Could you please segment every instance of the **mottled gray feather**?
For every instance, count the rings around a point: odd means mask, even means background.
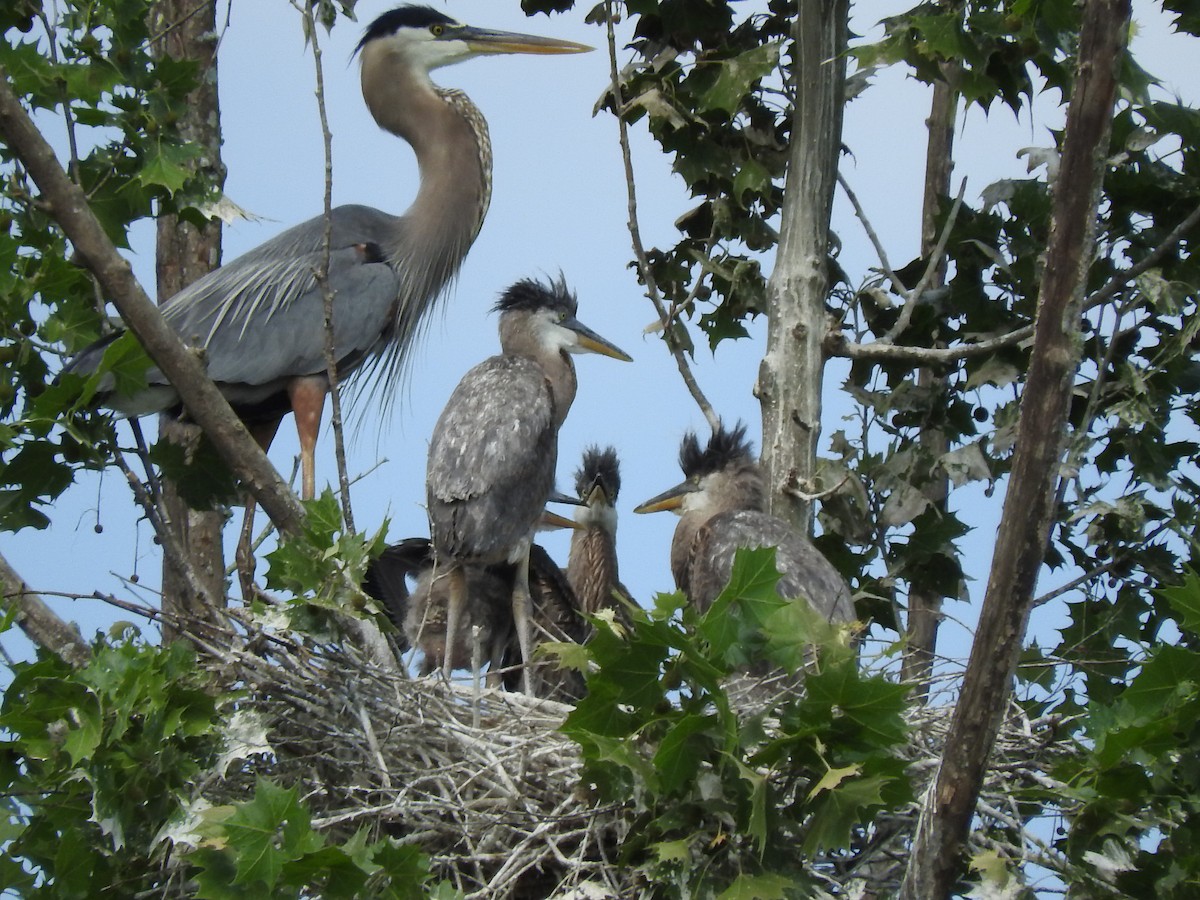
[[[772,547],[776,548],[776,566],[782,575],[777,590],[785,598],[805,597],[819,613],[831,621],[850,621],[855,617],[849,591],[840,574],[811,543],[781,519],[764,512],[753,510],[735,510],[714,515],[697,533],[692,543],[681,589],[688,593],[692,603],[701,611],[707,610],[728,583],[736,550],[740,548]]]
[[[553,487],[557,450],[557,432],[554,402],[542,368],[532,360],[518,356],[493,356],[469,371],[456,388],[435,427],[430,445],[427,481],[427,505],[434,545],[455,559],[473,559],[487,562],[501,561],[521,539],[531,533]]]

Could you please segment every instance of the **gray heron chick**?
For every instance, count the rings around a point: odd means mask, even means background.
[[[418,669],[421,676],[444,669],[447,643],[453,644],[452,669],[471,668],[477,648],[488,659],[502,659],[506,672],[522,663],[513,628],[511,602],[516,566],[508,563],[465,566],[468,600],[451,642],[447,641],[448,579],[435,579],[432,542],[426,538],[407,538],[387,547],[368,567],[362,589],[379,603],[396,628],[400,652],[414,647],[422,653]],[[579,613],[575,596],[563,573],[542,546],[533,543],[530,554],[530,585],[535,643],[546,641],[582,642],[586,636],[586,622]],[[538,695],[570,700],[581,697],[582,679],[575,673],[538,671]],[[538,524],[538,530],[575,527],[575,523],[547,511]]]
[[[762,473],[745,436],[745,426],[741,424],[730,430],[719,427],[702,450],[694,433],[687,433],[682,441],[678,458],[686,480],[635,508],[639,514],[671,509],[681,515],[672,540],[670,559],[675,583],[699,612],[706,612],[728,582],[737,548],[775,547],[776,566],[781,575],[777,588],[783,598],[803,597],[830,622],[854,620],[854,611],[847,584],[831,563],[789,523],[765,511],[765,487]]]
[[[471,564],[514,563],[517,567],[510,607],[523,661],[530,661],[532,634],[528,563],[532,535],[554,486],[558,434],[578,388],[571,353],[592,352],[627,361],[630,357],[576,319],[577,300],[561,280],[549,285],[528,278],[510,286],[497,303],[501,351],[470,370],[456,387],[437,422],[430,443],[427,472],[427,508],[438,576],[449,580],[447,632],[452,643],[467,600],[466,567]],[[522,670],[524,690],[533,692],[528,665]],[[443,672],[449,677],[451,652]]]
[[[614,593],[633,603],[629,591],[620,583],[616,550],[617,513],[615,505],[620,489],[619,461],[614,447],[601,448],[594,445],[586,449],[575,475],[575,484],[579,505],[575,513],[576,529],[572,532],[568,559],[567,576],[584,614],[593,615],[604,609],[612,608],[620,621],[627,624],[628,614]]]
[[[420,172],[420,187],[409,209],[400,217],[364,205],[344,205],[331,210],[328,285],[334,293],[333,326],[338,379],[358,371],[382,370],[382,396],[390,398],[402,376],[407,352],[429,310],[458,271],[481,226],[491,198],[492,149],[484,116],[463,92],[435,86],[428,75],[433,69],[487,54],[561,54],[592,49],[573,42],[465,26],[431,7],[413,5],[387,11],[370,23],[356,49],[361,61],[361,87],[367,109],[380,127],[412,145]],[[194,283],[162,304],[162,314],[185,342],[203,350],[209,374],[265,449],[285,414],[294,410],[301,447],[303,496],[310,499],[315,491],[314,448],[328,386],[325,357],[324,293],[316,278],[322,264],[327,223],[322,215],[289,229]],[[129,416],[178,408],[179,396],[157,369],[149,370],[147,388],[132,395],[103,397],[103,403]],[[83,351],[67,368],[86,375],[95,370],[112,336]]]

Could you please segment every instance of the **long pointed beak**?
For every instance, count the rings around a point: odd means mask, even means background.
[[[550,495],[547,502],[558,503],[579,506],[585,505],[585,501],[581,499],[571,496],[554,489]]]
[[[464,41],[473,52],[489,54],[567,54],[588,52],[594,49],[590,46],[570,41],[532,35],[466,26],[452,35],[455,39]]]
[[[569,317],[558,324],[575,332],[578,336],[579,342],[576,348],[606,356],[623,361],[633,361],[631,357],[623,351],[575,318]]]
[[[544,510],[537,524],[537,530],[544,530],[567,529],[578,530],[583,527],[574,520],[559,515],[548,510]]]
[[[589,506],[600,505],[608,505],[610,503],[607,492],[597,478],[590,489],[587,492],[585,497],[581,499],[581,503]]]
[[[698,486],[690,481],[684,481],[637,506],[634,510],[635,513],[648,513],[675,510],[681,507],[687,494],[692,493],[698,490]]]

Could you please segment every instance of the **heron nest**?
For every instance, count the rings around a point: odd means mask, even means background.
[[[234,719],[253,722],[263,743],[233,735],[224,759],[197,789],[212,804],[242,801],[252,792],[254,779],[263,776],[299,791],[319,831],[341,840],[362,829],[418,847],[429,856],[435,874],[457,886],[468,898],[594,898],[638,896],[638,872],[615,862],[634,815],[628,807],[601,804],[580,786],[579,747],[558,731],[571,706],[517,693],[414,677],[373,663],[352,647],[324,644],[296,636],[253,634],[255,626],[240,622],[235,634],[192,636],[224,681],[242,692]],[[1067,861],[1032,829],[1018,799],[1032,790],[1063,792],[1047,774],[1054,759],[1079,751],[1053,717],[1030,721],[1015,704],[1009,711],[979,803],[971,853],[994,852],[1011,866],[1033,865],[1047,875],[1066,870]],[[873,819],[852,850],[805,861],[806,868],[828,896],[878,896],[893,893],[903,876],[911,836],[949,724],[949,704],[913,707],[908,742],[901,752],[909,764],[919,802]]]

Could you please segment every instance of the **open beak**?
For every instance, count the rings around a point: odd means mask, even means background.
[[[558,503],[579,506],[586,505],[586,501],[566,494],[554,489],[548,498],[547,502],[554,503]]]
[[[595,353],[623,361],[633,361],[630,356],[592,330],[572,316],[559,323],[562,327],[567,328],[576,333],[579,339],[578,348],[586,351]]]
[[[681,507],[687,495],[700,489],[698,485],[690,481],[685,481],[677,485],[641,504],[634,509],[634,513],[647,513],[676,510]]]
[[[594,49],[590,46],[570,41],[532,35],[466,26],[452,35],[455,39],[464,41],[473,52],[488,54],[566,54],[588,52]]]
[[[599,478],[596,478],[586,495],[580,502],[589,506],[602,505],[611,505],[607,493]]]
[[[537,530],[548,530],[567,529],[578,530],[583,527],[572,519],[566,518],[548,510],[544,510],[537,524]]]

